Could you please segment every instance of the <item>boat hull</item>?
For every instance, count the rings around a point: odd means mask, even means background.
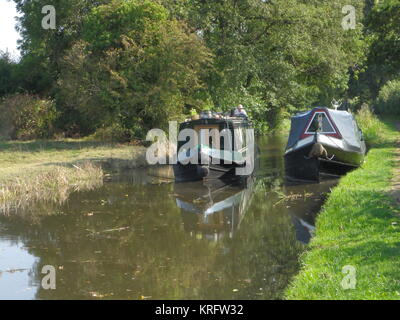
[[[229,181],[238,180],[246,176],[236,175],[236,169],[242,167],[238,165],[227,166],[221,165],[216,165],[204,166],[196,164],[183,165],[179,163],[173,166],[175,178],[176,182],[200,181],[201,180],[213,180],[217,179],[225,181]]]
[[[316,157],[308,158],[313,147],[314,143],[310,144],[287,153],[285,156],[285,170],[288,177],[296,180],[319,181],[325,177],[341,176],[358,167],[362,164],[364,157],[364,153],[347,151],[322,144],[327,151],[329,158]],[[331,160],[329,159],[333,156]]]
[[[248,174],[242,175],[237,174],[237,169],[244,168],[246,164],[239,164],[235,163],[227,164],[222,163],[220,164],[213,164],[213,160],[214,159],[210,158],[210,165],[192,164],[188,164],[184,165],[179,162],[173,166],[175,181],[180,182],[184,182],[204,180],[215,180],[219,179],[228,183],[232,182],[236,182],[245,179],[254,174],[260,165],[260,160],[259,156],[260,152],[258,147],[256,144],[254,152],[254,156],[250,160],[254,164],[252,165],[253,169]]]

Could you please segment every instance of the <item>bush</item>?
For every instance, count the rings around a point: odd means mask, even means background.
[[[356,117],[358,124],[363,132],[364,138],[366,142],[369,146],[378,144],[382,142],[383,138],[382,128],[382,124],[367,104],[363,104],[357,114]]]
[[[151,128],[168,128],[168,120],[181,120],[185,105],[195,100],[197,92],[205,90],[203,79],[206,67],[211,63],[211,53],[200,38],[182,22],[175,20],[167,20],[168,12],[154,1],[128,0],[130,1],[116,1],[92,10],[85,23],[84,41],[76,41],[60,63],[61,69],[58,85],[57,105],[63,114],[62,119],[68,119],[63,115],[71,115],[71,121],[64,121],[63,126],[68,129],[73,123],[79,133],[86,135],[92,134],[101,128],[98,135],[109,134],[115,124],[119,124],[133,138],[143,139]]]
[[[4,52],[0,50],[0,96],[3,96],[7,94],[13,93],[16,91],[16,87],[14,81],[14,75],[16,67],[16,64],[13,60],[9,52]]]
[[[16,94],[3,99],[0,103],[0,139],[7,140],[26,140],[51,138],[54,134],[54,124],[57,115],[53,101],[40,99],[39,97],[27,94]]]
[[[120,125],[118,124],[113,124],[111,125],[106,127],[102,127],[98,129],[97,129],[95,133],[88,137],[88,140],[102,141],[113,142],[127,142],[131,140],[131,136],[129,132]]]
[[[400,115],[400,80],[393,80],[387,82],[381,89],[378,96],[377,101],[376,111],[381,114],[385,114]]]

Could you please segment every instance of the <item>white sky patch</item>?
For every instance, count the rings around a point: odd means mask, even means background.
[[[15,3],[12,1],[4,0],[0,0],[0,50],[4,51],[8,50],[15,58],[20,56],[19,50],[17,48],[17,41],[20,37],[19,33],[15,30],[16,22],[15,17],[18,16],[16,9]]]

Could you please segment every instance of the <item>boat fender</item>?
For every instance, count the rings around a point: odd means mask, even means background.
[[[328,159],[331,160],[335,157],[334,156],[333,154],[332,157],[328,157],[328,155],[327,151],[323,146],[321,143],[315,143],[312,148],[308,156],[306,159],[316,158],[323,157]]]
[[[209,172],[209,168],[206,166],[198,166],[197,171],[200,177],[201,176],[203,178],[208,176],[210,171]]]

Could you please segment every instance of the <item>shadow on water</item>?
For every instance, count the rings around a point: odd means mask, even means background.
[[[261,167],[255,176],[240,184],[225,185],[199,182],[175,184],[162,172],[129,171],[122,175],[115,176],[102,187],[91,191],[73,193],[65,204],[58,207],[41,205],[37,210],[48,210],[48,214],[38,219],[31,219],[34,212],[16,217],[1,217],[0,223],[0,299],[12,298],[31,299],[267,299],[280,299],[285,288],[299,267],[298,260],[313,232],[315,215],[319,211],[325,196],[335,181],[309,185],[292,185],[285,182],[282,154],[284,147],[284,138],[270,137],[261,141]],[[39,287],[42,277],[41,270],[44,265],[56,266],[57,271],[57,290],[45,290]]]

